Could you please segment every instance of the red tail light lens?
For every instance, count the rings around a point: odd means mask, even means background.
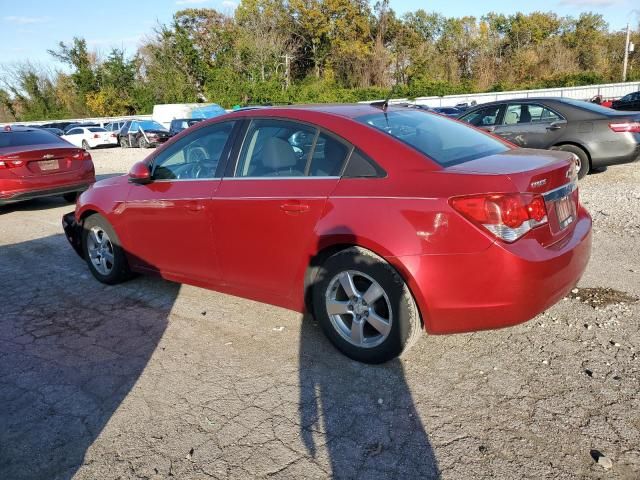
[[[23,166],[25,162],[23,160],[13,159],[10,157],[0,157],[0,169],[4,169],[15,168]]]
[[[100,135],[96,133],[96,134],[93,135],[93,138],[96,139],[100,138]]]
[[[628,122],[618,122],[610,123],[609,126],[612,131],[619,133],[629,132],[634,133],[640,133],[640,122],[626,121]]]
[[[451,206],[469,220],[483,227],[497,237],[507,242],[513,242],[534,228],[547,222],[547,211],[543,197],[538,194],[491,194],[452,198],[450,202]]]

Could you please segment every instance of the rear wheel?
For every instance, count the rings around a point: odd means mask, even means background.
[[[552,149],[557,150],[570,152],[575,154],[578,159],[578,163],[577,167],[578,171],[578,178],[581,179],[589,173],[590,167],[589,159],[587,153],[581,148],[574,145],[560,145],[552,147]]]
[[[93,214],[84,221],[82,237],[82,250],[86,261],[93,276],[102,283],[113,285],[129,279],[131,275],[124,251],[121,247],[119,239],[112,227],[105,218],[98,214]]]
[[[315,318],[321,325],[326,335],[337,348],[350,358],[367,363],[381,363],[393,359],[409,349],[417,339],[421,331],[421,322],[416,304],[407,286],[396,270],[381,258],[367,250],[355,247],[344,250],[332,256],[319,268],[313,288],[313,308]]]
[[[129,146],[127,139],[124,137],[120,137],[119,142],[121,148],[128,148]]]
[[[83,140],[81,145],[84,150],[89,150],[90,148],[90,147],[87,141],[85,140]]]

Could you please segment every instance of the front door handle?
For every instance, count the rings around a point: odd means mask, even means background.
[[[303,213],[309,211],[309,205],[298,202],[288,202],[281,205],[280,209],[288,213]]]

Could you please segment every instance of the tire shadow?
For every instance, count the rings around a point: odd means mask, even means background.
[[[315,459],[327,455],[332,478],[367,479],[436,479],[440,478],[438,463],[429,438],[415,406],[401,360],[397,358],[380,365],[369,365],[350,360],[330,344],[319,325],[310,314],[305,314],[302,321],[299,360],[299,410],[301,439],[309,455]],[[336,233],[346,245],[355,245],[358,241],[347,227],[339,227]],[[306,293],[307,305],[311,311],[310,293],[319,277],[314,275],[308,281]],[[365,268],[356,261],[354,270]],[[395,312],[400,307],[392,304]]]
[[[86,265],[75,253],[63,235],[51,236],[0,247],[0,276],[3,280],[0,310],[0,448],[0,479],[70,479],[82,464],[87,450],[93,443],[139,378],[163,335],[172,306],[179,291],[179,285],[155,278],[144,278],[114,287],[102,285],[91,277]]]

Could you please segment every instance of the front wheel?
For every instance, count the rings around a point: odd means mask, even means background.
[[[125,254],[120,245],[119,239],[112,227],[105,218],[98,214],[93,214],[84,221],[82,236],[82,250],[86,261],[91,272],[96,279],[103,283],[111,285],[123,282],[131,277]]]
[[[142,136],[141,136],[138,141],[138,144],[139,148],[144,149],[148,148],[149,146],[149,144],[146,139]]]
[[[421,323],[417,306],[407,286],[396,270],[381,258],[367,250],[359,248],[349,248],[332,256],[320,267],[312,290],[314,315],[329,339],[339,350],[352,359],[367,363],[380,363],[388,361],[407,351],[417,339],[421,331]]]
[[[127,140],[125,137],[121,137],[119,140],[120,147],[123,148],[129,148],[129,145]]]
[[[82,143],[82,148],[85,150],[90,150],[90,147],[87,141],[85,140],[83,140]]]

